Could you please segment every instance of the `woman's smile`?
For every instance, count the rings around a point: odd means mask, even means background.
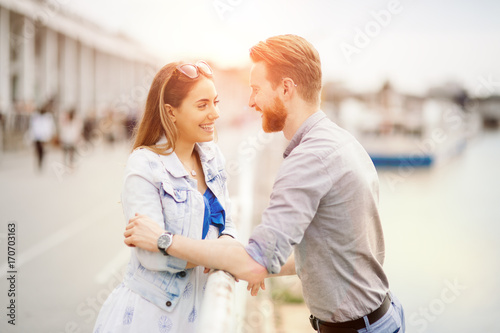
[[[204,124],[199,125],[199,127],[203,129],[205,131],[209,133],[213,133],[214,131],[214,122],[210,123]]]

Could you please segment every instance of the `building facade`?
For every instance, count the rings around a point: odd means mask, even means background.
[[[152,79],[158,68],[159,61],[145,51],[145,47],[123,36],[113,34],[92,23],[65,11],[65,4],[69,0],[0,0],[0,113],[2,117],[4,137],[5,133],[26,130],[26,118],[34,111],[50,103],[55,116],[74,108],[82,118],[92,114],[98,118],[110,111],[125,114],[135,112],[142,108]]]

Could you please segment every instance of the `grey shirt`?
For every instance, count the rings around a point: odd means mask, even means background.
[[[313,315],[324,321],[342,322],[359,318],[371,312],[380,306],[388,290],[388,281],[382,267],[385,253],[383,234],[378,208],[378,176],[369,156],[354,137],[328,119],[322,111],[318,111],[307,119],[296,132],[287,148],[274,185],[269,206],[263,213],[262,222],[254,231],[246,248],[250,256],[272,273],[278,273],[290,254],[295,249],[296,271],[302,283],[305,302]]]

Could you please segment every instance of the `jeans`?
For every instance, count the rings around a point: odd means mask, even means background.
[[[373,324],[369,324],[366,316],[364,317],[366,328],[358,330],[358,333],[405,333],[405,324],[404,311],[402,306],[398,299],[390,292],[391,302],[391,306],[385,315]]]

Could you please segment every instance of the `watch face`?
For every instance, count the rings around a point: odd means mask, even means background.
[[[159,237],[158,242],[158,247],[162,249],[165,249],[169,247],[172,241],[172,237],[171,234],[163,234]]]

